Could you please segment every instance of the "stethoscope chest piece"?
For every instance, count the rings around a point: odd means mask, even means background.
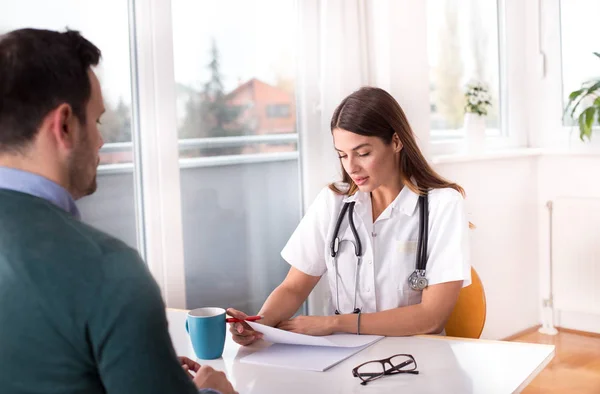
[[[419,270],[417,269],[409,276],[408,281],[410,288],[417,291],[423,291],[428,285],[428,281],[426,277],[425,276],[425,270]]]

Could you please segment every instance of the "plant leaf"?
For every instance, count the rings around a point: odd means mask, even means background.
[[[581,103],[585,97],[585,95],[582,95],[572,102],[576,103],[574,104],[570,114],[570,117],[574,119],[575,115],[576,110]],[[568,107],[567,108],[568,110]]]
[[[579,90],[572,92],[569,96],[569,101],[565,109],[565,113],[569,108],[569,107],[573,106],[570,114],[571,118],[574,118],[576,110],[581,103],[583,99],[590,95],[595,93],[600,87],[600,81],[596,81],[593,85],[588,88],[583,88]]]
[[[586,89],[587,88],[581,88],[581,89],[574,91],[569,94],[569,101],[573,101],[574,100],[583,93]]]
[[[580,138],[582,142],[587,135],[589,141],[591,138],[592,126],[596,112],[596,107],[592,106],[593,107],[589,107],[584,111],[583,111],[579,117]]]
[[[591,94],[593,93],[600,88],[600,81],[596,81],[593,85],[588,88],[586,93],[585,94],[586,96]]]
[[[569,95],[568,101],[563,112],[563,117],[564,119],[571,108],[570,117],[570,118],[574,118],[574,115],[575,111],[579,105],[579,104],[584,97],[582,95],[586,88],[581,88],[581,89],[571,92]]]
[[[585,110],[586,118],[586,124],[587,128],[591,130],[594,119],[596,112],[596,107],[592,106]]]
[[[584,138],[587,133],[585,118],[585,112],[584,112],[580,114],[578,120],[580,132],[580,140],[584,142]]]
[[[596,52],[593,52],[594,55],[600,58],[600,53]]]

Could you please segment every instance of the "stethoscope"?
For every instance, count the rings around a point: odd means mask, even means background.
[[[347,242],[353,245],[357,261],[354,277],[354,302],[353,313],[361,313],[361,308],[356,307],[357,293],[358,271],[360,267],[362,256],[362,245],[355,226],[353,216],[355,201],[344,203],[337,220],[330,246],[330,250],[335,269],[336,307],[335,312],[336,316],[340,314],[338,285],[339,279],[337,257],[341,243]],[[416,266],[414,272],[409,276],[408,282],[412,290],[421,291],[428,287],[428,281],[426,277],[427,252],[428,234],[428,195],[426,194],[419,197],[418,201],[420,214],[419,221],[419,233],[416,260]],[[342,240],[338,237],[340,226],[347,213],[349,225],[354,237],[354,242],[350,240]]]

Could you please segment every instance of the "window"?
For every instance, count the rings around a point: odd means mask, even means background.
[[[96,193],[77,202],[84,221],[124,241],[135,248],[137,244],[137,230],[133,155],[131,131],[131,95],[128,5],[126,1],[118,0],[109,0],[101,2],[83,2],[76,0],[57,0],[50,2],[34,0],[24,0],[17,2],[6,0],[0,0],[0,33],[24,27],[45,28],[63,31],[66,27],[79,31],[102,51],[102,61],[96,72],[102,85],[106,111],[102,118],[101,129],[105,142],[100,154],[100,165],[98,169],[98,189]],[[108,30],[106,21],[111,21]]]
[[[295,104],[294,41],[296,13],[294,0],[266,0],[251,2],[240,0],[214,1],[172,0],[175,77],[180,156],[185,267],[186,299],[188,308],[210,305],[235,307],[250,313],[256,313],[268,295],[283,279],[289,268],[280,256],[280,252],[300,219],[300,199]]]
[[[492,107],[486,119],[487,135],[501,135],[500,107],[500,81],[498,4],[497,0],[427,0],[428,22],[428,53],[430,65],[430,90],[431,140],[443,140],[460,139],[464,137],[463,124],[465,101],[464,91],[467,83],[472,80],[480,80],[488,86],[492,99]]]
[[[563,108],[567,105],[569,93],[579,89],[583,83],[600,77],[600,59],[593,52],[600,52],[600,45],[597,39],[600,29],[597,23],[596,17],[600,12],[600,2],[593,0],[569,0],[560,2],[561,30],[562,72],[563,94]],[[570,126],[576,124],[567,113],[563,121],[564,125]]]
[[[274,104],[272,105],[268,105],[267,108],[267,117],[272,118],[286,118],[290,117],[290,105],[288,104]]]

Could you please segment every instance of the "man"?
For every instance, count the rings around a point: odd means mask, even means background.
[[[109,393],[189,393],[206,392],[228,394],[235,392],[223,374],[184,358],[178,361],[169,337],[164,306],[158,287],[136,252],[121,242],[81,222],[74,200],[93,193],[96,188],[96,171],[103,142],[97,127],[104,109],[101,87],[91,67],[98,65],[100,50],[74,30],[63,33],[44,30],[22,29],[0,36],[0,389],[4,393]]]

